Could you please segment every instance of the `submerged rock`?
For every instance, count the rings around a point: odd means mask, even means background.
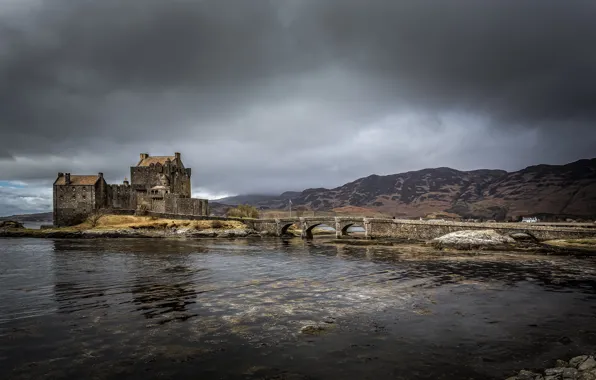
[[[322,325],[314,324],[312,325],[307,325],[301,328],[300,332],[305,335],[319,335],[324,333],[328,328]]]
[[[506,247],[515,243],[514,239],[508,236],[501,235],[493,230],[464,230],[450,233],[435,239],[431,240],[430,244],[437,249],[450,248],[466,250],[464,249],[498,248]]]

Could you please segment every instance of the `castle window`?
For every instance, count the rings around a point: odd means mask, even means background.
[[[84,195],[83,194],[82,199],[86,199],[86,195]]]

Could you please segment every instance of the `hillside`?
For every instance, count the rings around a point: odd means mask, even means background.
[[[308,209],[323,211],[349,206],[364,207],[399,217],[418,217],[441,211],[454,213],[464,217],[499,219],[535,214],[592,217],[596,216],[596,159],[578,161],[565,165],[542,165],[532,166],[516,172],[508,172],[501,170],[485,170],[463,171],[447,168],[428,169],[384,176],[374,175],[362,178],[333,189],[317,188],[286,196],[257,196],[251,203],[263,209],[287,209],[288,198],[292,199],[294,207],[302,206]],[[218,203],[231,204],[227,199],[219,199]]]
[[[5,216],[0,217],[0,220],[10,220],[22,222],[48,222],[51,224],[53,217],[53,212],[45,212],[47,213],[24,214],[17,215]]]

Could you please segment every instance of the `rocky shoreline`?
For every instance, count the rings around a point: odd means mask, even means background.
[[[527,370],[522,370],[515,376],[507,378],[506,380],[596,380],[596,360],[593,355],[576,356],[568,361],[561,360],[557,360],[555,367],[546,369],[543,371],[538,372]]]
[[[65,238],[72,239],[81,238],[85,239],[102,238],[236,238],[259,237],[263,236],[259,232],[249,229],[201,230],[203,231],[166,229],[161,230],[151,229],[125,229],[101,230],[41,229],[43,230],[24,229],[4,229],[0,231],[0,237],[27,238]]]

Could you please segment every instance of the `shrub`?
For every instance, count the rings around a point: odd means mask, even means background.
[[[212,220],[211,223],[211,227],[215,229],[223,228],[225,226],[223,222],[219,220]]]
[[[146,203],[141,203],[138,207],[136,211],[136,215],[139,216],[146,216],[148,213],[149,209],[149,205]]]
[[[87,220],[92,228],[96,227],[98,224],[100,219],[105,215],[106,215],[106,210],[102,209],[98,209],[94,211],[88,216]]]
[[[228,217],[243,218],[255,218],[255,219],[259,217],[259,212],[257,208],[253,206],[249,205],[238,205],[237,207],[229,209],[226,214]]]

